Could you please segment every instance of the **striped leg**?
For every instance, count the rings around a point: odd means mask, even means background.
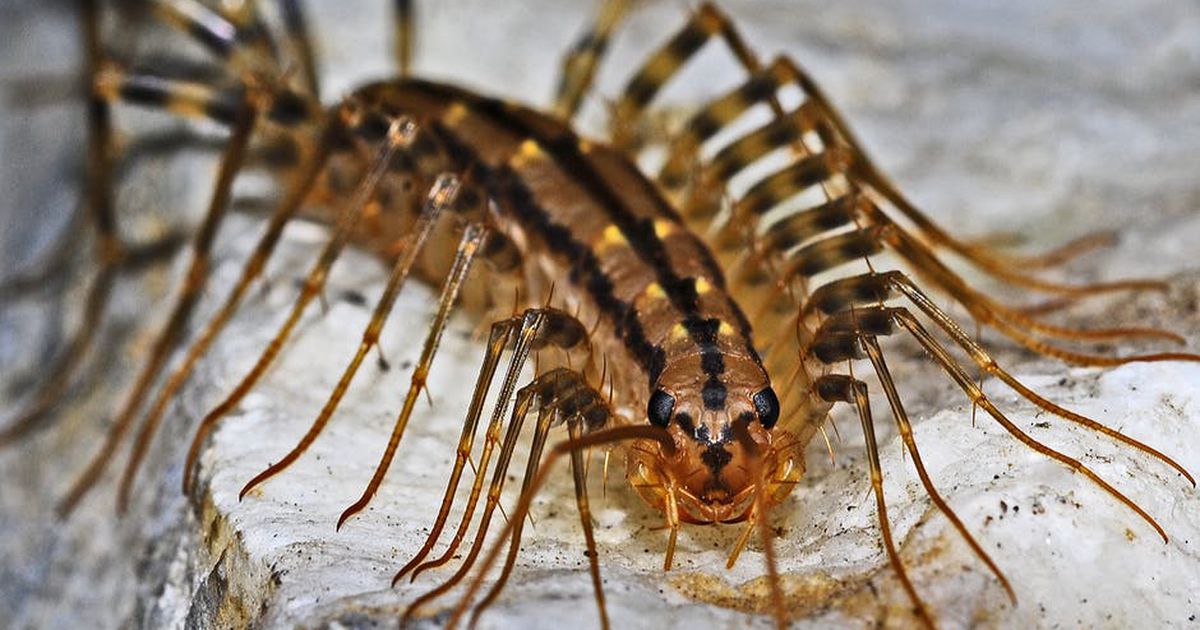
[[[301,71],[302,81],[307,93],[315,100],[320,101],[320,79],[316,67],[316,61],[311,37],[301,0],[278,0],[279,9],[282,16],[285,29],[285,43],[292,57],[298,61]]]
[[[606,52],[613,32],[629,9],[631,0],[604,0],[600,12],[595,21],[584,34],[572,46],[563,60],[554,105],[552,111],[562,119],[569,120],[575,116],[584,98],[591,89],[598,64]]]
[[[395,4],[394,17],[394,55],[400,76],[406,76],[410,75],[413,50],[415,46],[415,13],[414,0],[394,0]]]

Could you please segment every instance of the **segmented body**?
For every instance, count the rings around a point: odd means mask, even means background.
[[[264,123],[275,126],[298,157],[288,188],[236,287],[167,382],[139,431],[119,494],[123,503],[166,404],[211,343],[271,254],[283,226],[301,212],[329,224],[331,236],[306,279],[290,317],[254,367],[202,423],[190,455],[185,485],[204,437],[251,390],[291,335],[300,314],[321,292],[330,267],[347,244],[368,249],[393,265],[393,273],[357,353],[307,434],[293,450],[246,485],[243,494],[290,466],[322,432],[386,320],[407,276],[418,273],[443,288],[439,307],[383,459],[363,496],[342,515],[339,526],[370,503],[400,444],[451,309],[462,296],[496,317],[441,512],[425,547],[396,577],[447,562],[469,528],[494,448],[500,453],[476,538],[459,572],[409,608],[409,612],[461,581],[480,554],[525,415],[539,415],[520,502],[505,529],[513,538],[501,580],[483,602],[491,603],[512,569],[528,504],[550,467],[538,463],[551,427],[567,423],[572,440],[553,447],[550,460],[570,455],[602,620],[604,607],[580,456],[583,447],[618,443],[627,453],[629,482],[664,516],[670,533],[668,568],[680,523],[748,522],[729,559],[732,564],[754,530],[763,537],[776,622],[787,623],[767,519],[805,470],[802,452],[838,401],[856,406],[865,435],[884,545],[921,622],[935,623],[903,569],[890,535],[866,385],[841,365],[868,358],[929,495],[1012,596],[1008,581],[942,500],[927,477],[877,339],[898,331],[910,333],[974,402],[1023,443],[1085,475],[1167,537],[1149,514],[1078,461],[1039,443],[1009,421],[913,313],[893,301],[901,296],[983,369],[1047,411],[1131,445],[1191,477],[1180,465],[1152,448],[1042,398],[1007,373],[905,274],[874,269],[869,257],[889,248],[932,287],[947,293],[979,320],[1035,351],[1085,364],[1198,359],[1194,354],[1164,353],[1116,359],[1060,348],[1045,339],[1094,340],[1173,335],[1146,327],[1081,331],[1045,324],[972,288],[937,257],[947,249],[1006,282],[1075,297],[1114,290],[1162,288],[1144,280],[1073,288],[1038,280],[1012,268],[1054,260],[1010,257],[957,241],[928,220],[874,167],[838,113],[802,70],[785,57],[763,67],[721,12],[707,4],[633,76],[613,109],[611,145],[578,137],[568,122],[623,2],[615,2],[570,57],[557,114],[543,113],[446,85],[406,78],[365,86],[329,111],[263,72],[257,58],[233,55],[215,34],[226,17],[196,18],[175,1],[169,17],[196,37],[212,39],[244,73],[237,90],[194,89],[150,76],[133,76],[97,63],[95,25],[90,32],[95,90],[92,206],[103,220],[112,215],[96,185],[108,175],[107,103],[122,100],[216,120],[232,128],[210,214],[195,243],[196,258],[172,317],[99,455],[66,499],[68,511],[88,491],[140,409],[206,279],[208,250],[249,144]],[[709,39],[723,39],[750,76],[742,86],[701,106],[670,138],[645,138],[640,123],[658,91]],[[456,538],[440,559],[418,565],[441,534],[503,353],[513,353],[486,433],[484,452]],[[757,105],[773,111],[771,122],[706,154],[701,151],[722,130]],[[731,179],[777,149],[789,152],[789,162],[731,197]],[[100,221],[102,279],[128,258],[113,229]],[[643,174],[634,161],[645,142],[666,144],[667,160],[655,178]],[[517,389],[521,365],[532,354],[540,359],[534,381]],[[776,94],[785,86],[801,90],[802,104],[786,112]],[[841,276],[810,288],[810,279],[832,270]],[[891,218],[896,211],[916,226],[906,229]],[[483,562],[484,570],[498,559],[498,545]],[[263,42],[247,36],[237,45],[251,48]],[[508,399],[515,393],[514,411],[506,425]],[[237,25],[258,34],[253,20]],[[20,421],[6,438],[28,429]]]

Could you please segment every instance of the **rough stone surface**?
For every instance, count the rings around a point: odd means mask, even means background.
[[[365,369],[328,430],[301,462],[239,503],[236,492],[246,480],[288,450],[314,417],[359,339],[369,311],[343,298],[349,290],[376,299],[386,272],[363,254],[349,252],[335,269],[327,312],[314,307],[266,380],[229,416],[202,455],[200,487],[192,498],[178,494],[182,453],[196,420],[238,381],[279,323],[322,231],[297,225],[269,270],[270,288],[256,292],[174,405],[125,519],[114,518],[110,478],[68,523],[54,520],[53,504],[95,448],[158,324],[184,260],[121,286],[101,344],[56,428],[0,456],[0,627],[392,628],[404,606],[450,573],[439,570],[391,590],[389,578],[421,542],[439,502],[463,408],[482,351],[466,318],[454,320],[431,378],[432,408],[422,404],[386,482],[370,509],[335,533],[333,523],[369,479],[402,398],[434,293],[423,285],[407,288],[383,337],[392,370]],[[1183,1],[1056,3],[876,2],[834,6],[781,0],[730,5],[761,54],[785,51],[806,65],[844,110],[868,146],[915,200],[960,235],[1019,232],[1035,250],[1099,228],[1119,231],[1119,243],[1070,265],[1060,276],[1083,280],[1152,275],[1170,279],[1170,294],[1094,301],[1062,315],[1060,321],[1098,326],[1122,322],[1169,326],[1200,348],[1200,267],[1192,256],[1200,233],[1195,165],[1200,157],[1200,9]],[[1022,446],[970,406],[910,342],[889,344],[889,359],[914,418],[921,454],[948,501],[1010,577],[1018,594],[1016,609],[927,498],[893,430],[880,429],[890,517],[914,581],[945,627],[1188,627],[1200,619],[1200,495],[1159,462],[1047,416],[993,382],[984,387],[1024,430],[1094,468],[1158,518],[1172,539],[1164,545],[1142,521],[1085,479]],[[880,546],[857,422],[842,413],[836,465],[813,443],[806,480],[779,512],[779,555],[799,627],[907,626],[909,606]],[[28,78],[73,68],[69,11],[0,5],[0,79],[3,83],[0,257],[4,277],[31,266],[68,221],[82,146],[78,109],[26,88]],[[761,550],[752,546],[732,572],[722,566],[737,529],[685,528],[673,572],[663,574],[661,518],[632,495],[617,475],[603,500],[593,479],[598,538],[612,619],[616,627],[769,627],[769,619],[745,612],[762,604]],[[421,72],[544,104],[559,53],[591,12],[585,5],[538,0],[500,12],[485,3],[435,3],[423,17]],[[1049,398],[1104,421],[1200,470],[1200,368],[1184,363],[1130,365],[1108,370],[1070,368],[1016,351],[986,334],[1012,372]],[[480,623],[490,628],[596,625],[569,481],[562,475],[539,499],[514,581]],[[36,298],[0,304],[0,364],[5,412],[14,408],[77,315],[83,270],[78,267]],[[147,236],[196,219],[214,170],[211,154],[189,154],[131,171],[120,197],[134,236]],[[321,47],[330,98],[388,70],[382,7],[320,3]],[[600,91],[612,96],[635,61],[682,20],[679,3],[652,3],[623,31]],[[258,219],[236,215],[221,233],[215,277],[195,321],[213,311],[255,239]],[[731,84],[736,75],[714,52],[685,88],[666,95],[681,102]],[[170,124],[168,117],[122,116],[124,128]],[[419,623],[437,628],[443,615]]]

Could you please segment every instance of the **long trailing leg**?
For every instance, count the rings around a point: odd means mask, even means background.
[[[1166,534],[1158,522],[1135,502],[1119,491],[1082,463],[1035,440],[1010,421],[993,403],[946,349],[904,308],[876,306],[848,311],[828,319],[817,332],[811,350],[821,361],[828,363],[862,357],[861,340],[865,337],[892,334],[895,324],[907,330],[947,373],[972,401],[991,416],[1009,433],[1032,449],[1082,474],[1145,521],[1166,541]],[[1145,446],[1141,450],[1159,455],[1159,459],[1179,469],[1178,465]],[[1123,441],[1136,447],[1138,443],[1129,438]],[[891,378],[884,369],[880,374],[881,378]],[[1052,410],[1054,414],[1073,419],[1057,410]],[[1111,436],[1118,432],[1102,432]]]
[[[324,429],[351,383],[367,353],[378,345],[380,333],[424,246],[444,209],[452,204],[458,193],[460,182],[456,176],[447,174],[439,177],[430,190],[418,221],[405,243],[403,252],[394,265],[383,294],[377,304],[357,350],[322,410],[307,432],[289,453],[245,484],[238,497],[243,497],[253,488],[282,471],[296,461]],[[190,449],[188,471],[194,465],[200,446],[220,416],[211,415],[201,424]]]
[[[380,152],[380,161],[373,166],[350,203],[341,210],[334,236],[327,245],[309,276],[288,321],[237,392],[226,402],[230,407],[246,393],[278,352],[306,306],[322,289],[328,270],[349,238],[361,212],[387,168],[391,155],[403,144],[411,139],[413,127],[411,121],[402,119],[394,122],[389,137]],[[62,513],[69,513],[86,492],[94,485],[120,439],[123,435],[137,410],[135,403],[123,410],[101,450],[70,490],[59,508]],[[129,399],[133,403],[139,402],[151,380],[165,358],[170,346],[153,352],[151,360]],[[189,307],[176,310],[171,320],[184,317]],[[168,329],[182,326],[182,321],[177,323],[168,321]],[[162,338],[174,338],[179,332],[174,331]],[[350,115],[350,107],[343,110],[342,115]]]
[[[299,62],[303,84],[309,95],[315,100],[320,101],[320,84],[319,75],[316,68],[316,60],[307,19],[301,0],[279,0],[278,4],[283,20],[286,38],[286,44],[295,58]]]
[[[521,371],[531,352],[548,344],[567,351],[585,342],[587,329],[570,315],[550,308],[528,309],[512,323],[513,350],[492,415],[487,435],[466,509],[456,535],[449,548],[436,560],[417,566],[413,577],[425,569],[443,564],[449,560],[466,533],[498,438],[503,419]],[[503,441],[488,491],[483,513],[471,549],[456,573],[441,585],[415,600],[404,613],[404,620],[408,618],[425,603],[448,591],[467,574],[481,551],[491,519],[498,505],[522,423],[539,394],[535,384],[520,389],[508,426],[505,430]],[[445,500],[452,501],[454,495],[448,490]],[[449,506],[444,500],[443,509],[448,510]],[[477,388],[476,398],[483,395]]]
[[[1162,282],[1136,280],[1077,286],[1054,283],[1013,271],[1054,263],[1104,241],[1100,238],[1085,239],[1043,256],[1027,258],[993,255],[987,249],[954,239],[906,200],[871,162],[842,118],[812,79],[790,59],[780,58],[763,68],[727,16],[707,2],[695,11],[685,27],[645,63],[627,84],[615,107],[612,125],[615,144],[633,150],[641,145],[637,123],[658,92],[710,39],[721,38],[751,78],[728,95],[716,99],[696,112],[672,141],[660,180],[668,190],[678,190],[683,186],[688,165],[697,161],[701,145],[756,104],[768,104],[774,115],[774,122],[724,148],[738,148],[712,161],[724,166],[723,181],[774,148],[790,147],[802,157],[814,153],[803,136],[810,132],[818,136],[823,147],[845,146],[856,166],[853,174],[857,180],[879,192],[917,226],[920,235],[936,245],[946,247],[993,276],[1019,286],[1076,297],[1117,290],[1163,290]],[[800,89],[807,100],[792,112],[784,112],[778,96],[780,88],[790,85]],[[723,186],[700,186],[709,207],[719,202]],[[842,191],[826,187],[826,193],[835,196]]]
[[[394,55],[400,76],[408,76],[411,70],[413,51],[416,42],[415,31],[415,0],[394,0]]]
[[[201,422],[189,451],[187,471],[194,465],[200,442],[230,410],[234,408],[255,385],[282,349],[309,304],[322,293],[329,270],[348,242],[374,196],[376,189],[389,170],[393,157],[411,143],[416,133],[416,126],[410,119],[401,117],[391,121],[377,154],[354,193],[339,209],[333,233],[307,275],[300,293],[286,319],[252,368],[225,399],[210,411]],[[359,112],[349,103],[340,110],[338,115],[357,121]],[[240,295],[253,275],[245,273],[234,292]],[[255,276],[265,260],[259,260],[256,255],[247,265],[256,267]],[[185,471],[184,480],[185,493],[191,488]],[[234,305],[231,299],[226,307]],[[193,360],[189,353],[188,361]]]
[[[67,514],[99,476],[124,435],[172,350],[177,344],[208,279],[211,247],[228,208],[234,180],[240,169],[254,128],[257,112],[253,104],[247,100],[236,115],[227,149],[221,161],[210,205],[205,218],[194,239],[192,259],[182,287],[166,323],[158,334],[152,349],[118,413],[101,449],[61,505]],[[130,460],[131,466],[122,481],[118,496],[118,510],[123,512],[127,502],[131,474],[143,455],[148,441],[139,440],[135,443]]]
[[[107,308],[113,286],[120,272],[127,269],[136,269],[146,263],[174,253],[178,237],[171,236],[160,242],[139,247],[123,243],[119,234],[114,206],[112,183],[114,150],[111,108],[108,100],[92,86],[103,64],[100,36],[100,21],[97,0],[86,0],[80,3],[86,63],[83,79],[87,96],[87,152],[84,194],[85,211],[97,235],[96,256],[98,269],[90,281],[81,323],[69,338],[62,352],[47,370],[49,376],[30,397],[31,402],[17,414],[16,418],[0,431],[0,445],[9,444],[43,425],[48,413],[66,392],[95,339]]]

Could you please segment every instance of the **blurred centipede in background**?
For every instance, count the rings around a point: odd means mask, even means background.
[[[905,571],[889,527],[869,387],[850,368],[855,360],[869,364],[926,492],[1015,603],[1009,580],[941,497],[927,473],[878,338],[901,332],[915,340],[975,405],[1028,447],[1087,477],[1166,540],[1153,516],[1078,460],[1041,443],[1014,424],[984,393],[957,355],[1048,413],[1125,444],[1196,482],[1180,464],[1152,447],[1049,401],[1013,377],[927,293],[945,294],[978,321],[1031,351],[1078,365],[1111,366],[1137,361],[1200,361],[1196,353],[1170,352],[1114,357],[1059,345],[1141,338],[1181,342],[1179,335],[1153,328],[1075,329],[1047,323],[1034,309],[1007,305],[974,287],[942,260],[947,253],[1002,283],[1053,296],[1056,307],[1101,293],[1162,290],[1163,282],[1142,280],[1067,286],[1031,275],[1103,244],[1105,237],[1086,237],[1043,255],[1017,255],[957,239],[918,210],[874,164],[820,87],[789,57],[763,62],[719,8],[705,2],[632,75],[610,109],[609,134],[603,141],[583,138],[571,126],[630,0],[605,0],[594,23],[567,53],[553,110],[545,112],[410,76],[413,8],[408,0],[395,3],[398,78],[362,86],[331,107],[324,106],[305,14],[298,0],[278,0],[279,30],[252,1],[211,6],[195,0],[161,0],[152,4],[162,21],[203,45],[222,69],[218,77],[165,76],[134,71],[106,53],[100,0],[82,0],[89,89],[86,212],[99,246],[80,326],[17,417],[0,431],[0,443],[10,444],[46,426],[91,345],[117,276],[175,252],[181,236],[141,246],[123,242],[112,190],[118,160],[110,109],[119,101],[214,121],[229,128],[207,215],[191,239],[191,264],[168,317],[100,448],[59,505],[67,515],[94,486],[127,437],[133,440],[116,496],[122,512],[165,411],[261,275],[287,224],[301,218],[326,224],[329,233],[286,319],[249,373],[200,423],[188,453],[182,485],[187,493],[204,440],[254,386],[284,347],[306,309],[321,297],[329,271],[347,246],[366,250],[392,266],[387,285],[341,379],[300,443],[244,486],[242,495],[294,464],[323,431],[364,360],[375,349],[396,299],[411,275],[441,288],[439,303],[384,453],[364,493],[340,516],[338,527],[370,504],[399,448],[454,308],[480,313],[487,345],[439,512],[422,550],[397,572],[395,580],[450,562],[464,541],[482,499],[482,514],[466,556],[453,576],[408,606],[406,618],[458,584],[469,584],[448,624],[454,627],[471,605],[485,575],[508,548],[500,577],[475,608],[475,616],[495,600],[514,568],[529,504],[558,458],[568,456],[601,624],[608,625],[588,497],[586,450],[600,446],[625,457],[629,485],[664,516],[668,538],[664,567],[671,569],[678,530],[686,524],[742,524],[727,565],[756,537],[764,552],[774,620],[782,628],[789,622],[773,550],[771,516],[805,471],[803,449],[824,427],[836,402],[851,405],[861,421],[882,542],[918,619],[930,628],[938,623]],[[266,167],[285,190],[234,287],[195,338],[184,344],[188,321],[210,276],[210,254],[239,174]],[[744,70],[745,82],[664,128],[655,110],[656,95],[710,42],[722,44]],[[496,543],[483,554],[524,421],[537,412],[519,500]],[[453,539],[437,559],[426,560],[444,533],[470,462],[471,486]],[[766,110],[770,121],[747,130],[737,127],[749,112]],[[494,397],[478,461],[471,460],[490,395]],[[880,269],[871,258],[887,250],[903,269]],[[568,438],[547,449],[553,428],[565,424]],[[5,292],[14,296],[36,283],[18,278]],[[521,382],[532,357],[534,378]]]

